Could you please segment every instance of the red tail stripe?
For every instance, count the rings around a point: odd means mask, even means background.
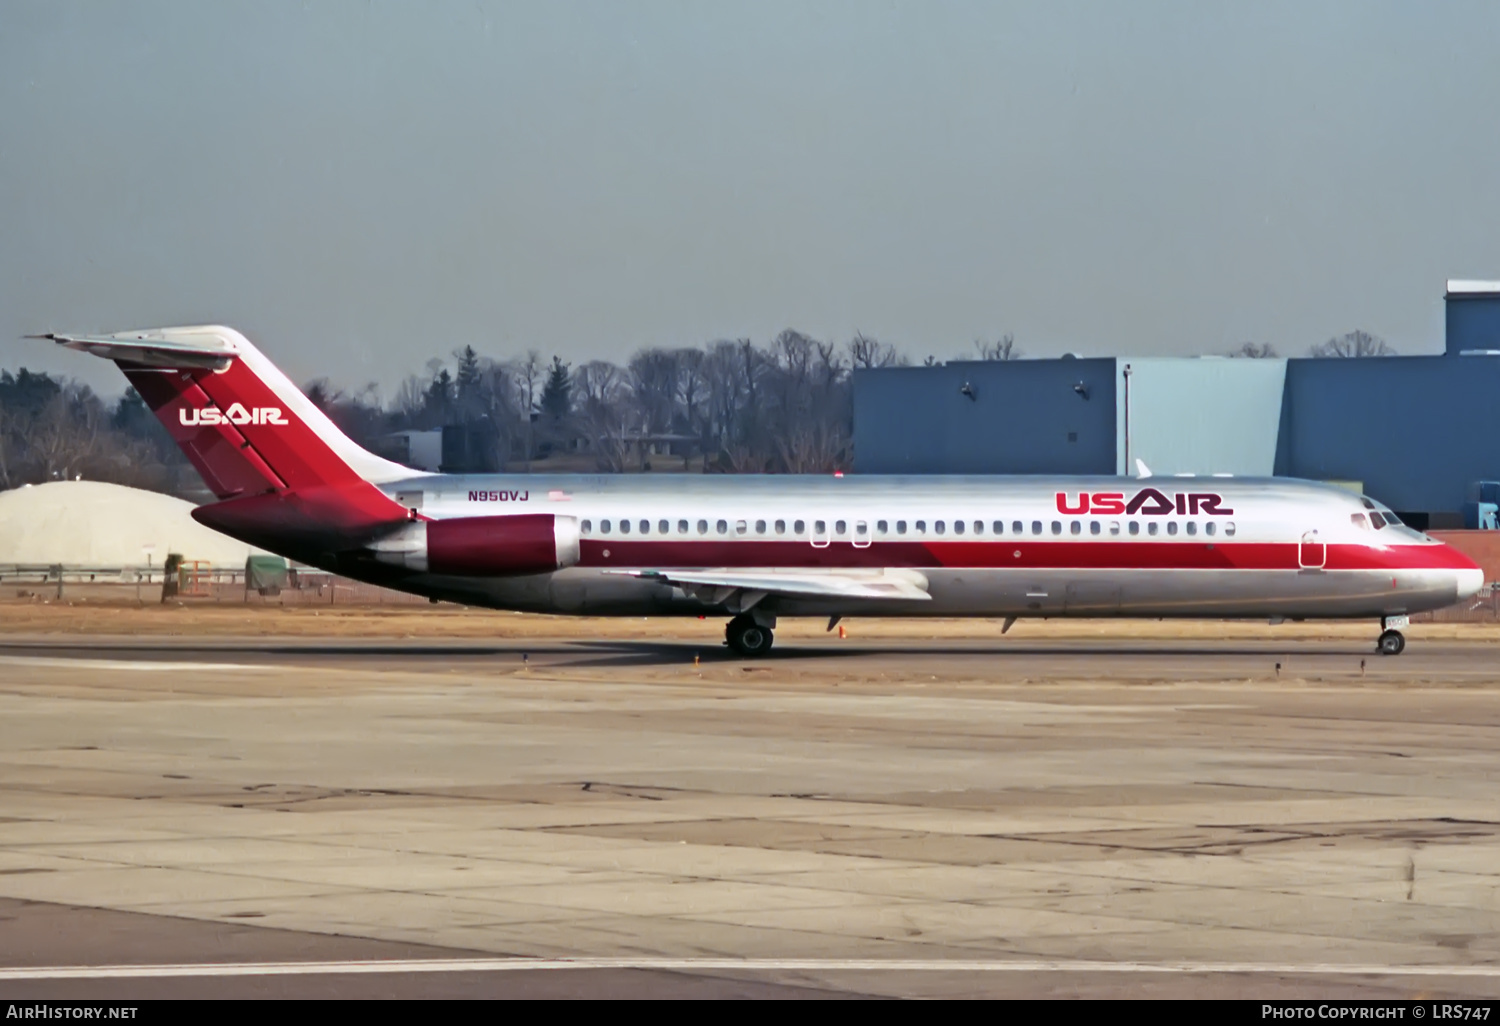
[[[266,462],[278,472],[288,488],[295,490],[323,485],[338,485],[356,482],[359,478],[300,417],[285,411],[285,424],[244,424],[239,429]],[[193,371],[195,381],[223,411],[237,402],[247,409],[274,408],[285,410],[285,405],[261,379],[241,361],[235,360],[225,372]]]

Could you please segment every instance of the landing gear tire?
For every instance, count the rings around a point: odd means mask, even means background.
[[[1386,630],[1380,635],[1377,645],[1377,650],[1381,655],[1392,656],[1401,654],[1405,646],[1405,640],[1403,634],[1396,630]]]
[[[754,658],[766,655],[772,648],[774,637],[772,629],[757,623],[750,616],[737,616],[729,622],[726,628],[726,641],[730,649],[740,656]]]

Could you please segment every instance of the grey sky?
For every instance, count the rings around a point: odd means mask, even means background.
[[[1405,352],[1440,351],[1443,279],[1500,276],[1500,6],[1492,2],[939,2],[398,2],[299,3],[10,0],[0,7],[0,366],[60,370],[116,394],[121,380],[108,365],[14,340],[21,333],[219,321],[241,328],[297,380],[377,381],[388,397],[404,374],[467,342],[496,357],[532,348],[577,360],[744,335],[763,341],[787,325],[841,340],[859,329],[921,355],[953,356],[977,336],[1012,331],[1028,355],[1219,353],[1242,341],[1271,342],[1287,356],[1350,328],[1368,328]]]

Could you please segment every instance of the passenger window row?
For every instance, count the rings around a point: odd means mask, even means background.
[[[1031,536],[1081,534],[1119,536],[1123,531],[1131,537],[1142,534],[1142,521],[1096,520],[1066,522],[1053,519],[1047,527],[1042,520],[1032,520],[1029,532]],[[676,535],[683,536],[695,533],[703,537],[710,534],[744,536],[752,533],[751,521],[698,519],[695,525],[687,519],[676,520]],[[929,532],[929,522],[925,520],[896,520],[892,533],[890,520],[877,520],[874,533],[878,537],[926,536]],[[806,535],[807,523],[803,520],[779,520],[757,520],[753,522],[753,534],[784,536],[789,532],[795,537]],[[605,519],[598,522],[598,533],[606,535],[613,533],[649,535],[653,533],[652,520]],[[1200,525],[1195,521],[1144,521],[1146,536],[1199,535]],[[960,521],[951,522],[952,535],[985,535],[985,521]],[[829,524],[826,520],[814,520],[813,538],[830,537]],[[848,537],[849,523],[843,519],[832,523],[832,537]],[[870,533],[867,521],[856,521],[854,525],[855,540],[869,539]],[[931,533],[940,536],[947,535],[950,524],[944,520],[931,521]],[[663,518],[655,523],[655,535],[670,535],[673,523]],[[1009,521],[1009,534],[1018,536],[1027,534],[1025,521]],[[1206,536],[1215,536],[1220,526],[1215,520],[1201,524],[1201,533]],[[990,534],[1006,535],[1006,521],[996,520],[990,524]],[[1236,524],[1231,521],[1221,524],[1224,536],[1235,536]],[[586,518],[580,524],[582,534],[594,534],[594,523]]]

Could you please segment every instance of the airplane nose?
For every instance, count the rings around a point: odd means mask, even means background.
[[[1484,585],[1484,573],[1481,568],[1456,570],[1457,599],[1463,599],[1478,593]]]

